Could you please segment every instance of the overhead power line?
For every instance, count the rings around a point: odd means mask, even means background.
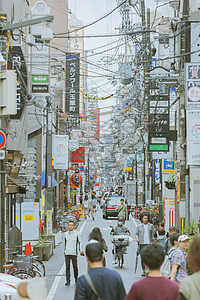
[[[76,32],[83,29],[91,26],[97,23],[107,17],[115,11],[121,6],[128,1],[125,0],[111,11],[105,15],[89,24],[86,25],[72,31],[64,32],[66,33],[60,33],[56,35],[61,35],[70,34],[74,32]]]

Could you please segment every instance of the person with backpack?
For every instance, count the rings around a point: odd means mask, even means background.
[[[161,266],[164,260],[165,255],[162,246],[154,244],[150,244],[145,246],[141,252],[141,258],[144,264],[148,270],[148,276],[143,279],[138,281],[133,284],[128,294],[125,299],[126,300],[167,300],[179,300],[179,287],[177,283],[170,280],[170,279],[163,277],[160,271]],[[113,299],[112,297],[108,299]]]
[[[157,230],[154,234],[155,239],[155,243],[160,245],[163,246],[166,239],[165,228],[164,229],[164,224],[163,222],[159,222],[158,225],[158,232]]]
[[[186,252],[189,246],[189,237],[186,235],[180,235],[178,239],[179,246],[173,253],[171,257],[171,270],[172,268],[171,275],[171,280],[173,280],[180,284],[183,279],[187,277],[187,273],[186,264],[187,253]]]
[[[176,233],[178,233],[178,229],[174,226],[170,226],[169,229],[169,230],[166,236],[167,236],[167,238],[164,243],[163,248],[165,253],[167,254],[170,249],[172,246],[170,242],[170,236]]]
[[[83,214],[86,221],[89,213],[89,200],[88,195],[85,195],[83,202]]]
[[[74,300],[109,300],[113,299],[118,300],[124,300],[126,294],[123,282],[120,274],[113,270],[103,267],[103,249],[101,244],[97,241],[91,240],[87,245],[85,251],[89,269],[87,274],[80,276],[77,281]]]
[[[169,251],[165,256],[164,262],[163,263],[161,267],[161,273],[164,277],[169,278],[171,277],[171,257],[173,253],[178,247],[179,246],[178,239],[180,235],[181,234],[176,233],[170,236],[170,242],[172,246]]]

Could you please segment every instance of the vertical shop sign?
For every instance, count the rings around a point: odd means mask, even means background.
[[[180,203],[180,170],[177,170],[177,182],[176,180],[177,186],[177,203]]]
[[[189,109],[200,109],[200,64],[198,63],[187,63],[185,66],[185,90],[186,108]]]
[[[68,53],[66,56],[66,90],[65,107],[65,111],[70,115],[78,115],[79,113],[79,99],[80,79],[80,53]]]

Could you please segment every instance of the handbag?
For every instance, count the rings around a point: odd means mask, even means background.
[[[88,273],[84,275],[86,279],[86,280],[88,283],[90,287],[96,296],[98,300],[102,300],[101,299],[98,295],[97,291],[93,282],[89,274]]]

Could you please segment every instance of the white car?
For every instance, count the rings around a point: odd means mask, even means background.
[[[28,283],[26,292],[29,296],[29,298],[21,297],[18,293],[18,292],[17,288],[20,283],[24,281],[19,278],[13,276],[0,273],[0,300],[2,300],[6,299],[6,295],[12,296],[7,298],[10,300],[24,300],[28,299],[37,300],[46,300],[47,298],[46,279],[43,277],[33,278],[29,280],[24,280]]]
[[[19,296],[17,289],[18,284],[21,282],[22,282],[22,280],[16,277],[9,275],[5,275],[7,274],[0,273],[0,299],[5,299],[6,294],[7,295],[11,295],[11,298],[7,298],[13,300],[19,300],[23,299]],[[29,299],[27,298],[22,298],[25,299]]]

